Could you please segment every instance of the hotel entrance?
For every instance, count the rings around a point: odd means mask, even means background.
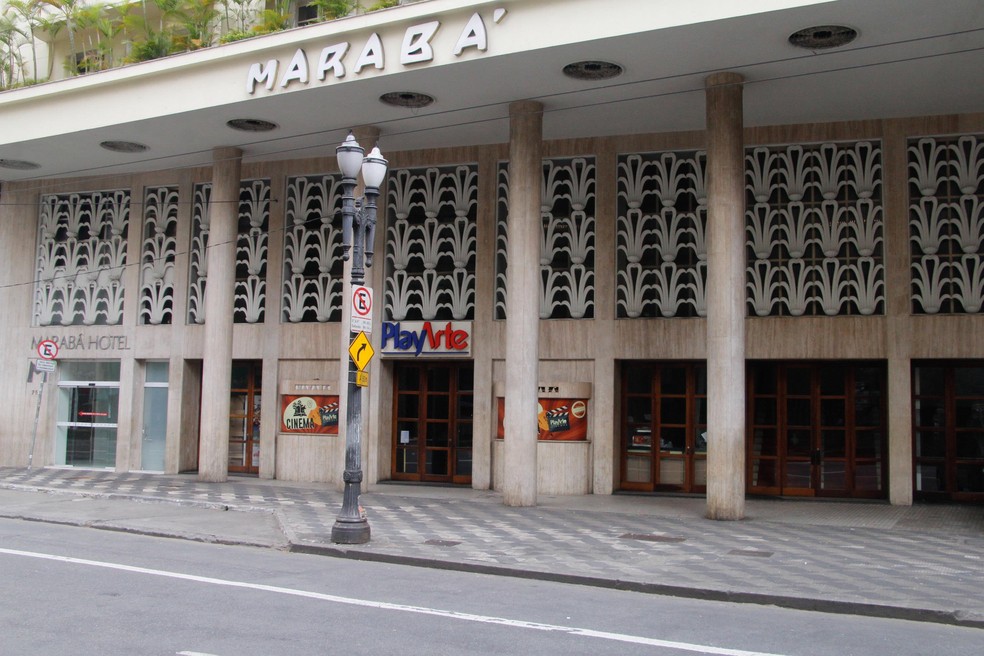
[[[469,362],[439,362],[415,363],[396,363],[394,369],[394,421],[392,479],[401,481],[449,483],[467,485],[471,484],[472,456],[473,391],[473,364]]]

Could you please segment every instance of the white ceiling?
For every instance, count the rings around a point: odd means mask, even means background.
[[[380,146],[385,152],[508,141],[507,105],[515,100],[536,99],[545,103],[544,135],[546,139],[704,129],[703,79],[712,71],[727,70],[746,76],[744,121],[751,126],[974,112],[984,112],[984,2],[977,0],[840,0],[781,11],[638,33],[461,62],[294,93],[251,97],[239,102],[77,132],[69,131],[19,141],[17,126],[0,123],[0,159],[24,159],[42,164],[42,169],[27,171],[0,169],[0,180],[160,169],[209,163],[214,146],[241,146],[248,159],[286,159],[330,155],[350,125],[378,125],[382,132]],[[786,39],[796,29],[823,24],[844,24],[859,30],[859,40],[844,48],[818,53],[795,48]],[[579,82],[560,73],[565,64],[586,59],[608,60],[624,66],[624,75],[606,82]],[[432,106],[416,111],[385,106],[377,98],[387,91],[421,91],[437,98]],[[278,130],[262,135],[233,132],[224,126],[226,120],[239,117],[262,118],[278,124]],[[152,145],[150,152],[123,156],[98,148],[103,140],[132,140]],[[618,1],[604,4],[617,11]]]

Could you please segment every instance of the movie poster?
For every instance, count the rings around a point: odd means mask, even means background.
[[[280,432],[285,433],[318,434],[338,434],[339,397],[335,395],[331,396],[315,395],[308,396],[300,395],[281,395],[282,419]]]
[[[546,441],[576,441],[585,440],[587,436],[587,399],[539,398],[538,403],[538,439]],[[500,396],[497,400],[498,406],[498,417],[497,438],[504,439],[504,425],[505,399]]]

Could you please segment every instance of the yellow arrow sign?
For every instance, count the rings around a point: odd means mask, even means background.
[[[374,355],[374,351],[365,333],[360,331],[358,336],[354,339],[349,349],[350,356],[360,372],[365,370],[365,368]]]

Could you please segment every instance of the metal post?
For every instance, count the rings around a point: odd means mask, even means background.
[[[363,544],[369,541],[371,532],[367,517],[359,505],[362,477],[361,456],[362,390],[356,383],[357,368],[355,362],[349,357],[347,383],[346,437],[343,503],[332,529],[331,538],[334,544]],[[349,259],[349,245],[347,238],[351,237],[351,285],[363,285],[366,266],[371,268],[376,219],[376,201],[379,187],[366,185],[364,202],[356,203],[353,195],[357,179],[343,168],[343,238],[345,242],[343,258]],[[359,148],[350,134],[343,147]],[[357,331],[352,331],[350,326],[350,344],[358,335]]]
[[[32,437],[31,445],[29,453],[28,470],[32,470],[33,458],[37,434],[44,387],[48,376],[47,372],[43,372],[42,377],[42,381],[39,388]]]

